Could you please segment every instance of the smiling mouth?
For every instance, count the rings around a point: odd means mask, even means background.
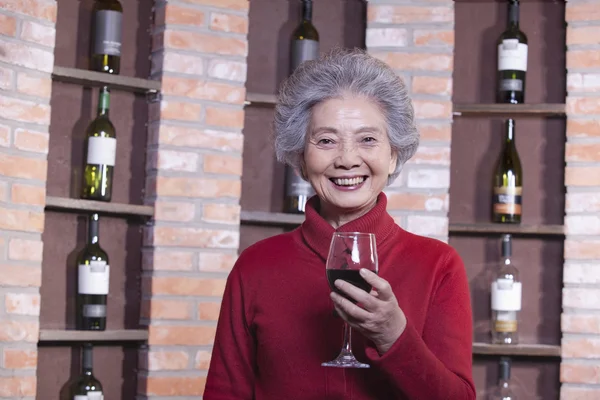
[[[360,176],[362,177],[346,178],[330,178],[331,181],[338,186],[346,186],[350,187],[352,186],[356,186],[364,182],[367,178],[366,176]]]

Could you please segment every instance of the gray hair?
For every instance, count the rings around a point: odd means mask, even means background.
[[[345,92],[367,97],[376,103],[382,111],[387,125],[387,132],[392,150],[397,152],[398,160],[396,169],[387,181],[389,186],[398,176],[403,166],[416,152],[419,142],[419,134],[415,125],[413,106],[404,82],[387,64],[371,56],[361,49],[352,50],[336,48],[324,55],[320,59],[304,62],[282,84],[275,109],[274,124],[274,143],[277,160],[300,170],[300,158],[304,151],[306,139],[311,117],[312,106],[331,98],[341,97]]]

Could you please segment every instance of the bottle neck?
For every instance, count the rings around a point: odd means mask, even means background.
[[[108,87],[105,87],[101,88],[99,93],[98,108],[98,115],[101,115],[108,116],[110,107],[110,93]]]
[[[84,375],[91,376],[93,373],[93,351],[91,347],[92,346],[84,346],[82,352],[82,372]]]
[[[312,20],[312,0],[303,0],[303,11],[302,15],[303,21],[311,22]]]
[[[518,28],[519,26],[519,4],[517,1],[513,1],[509,3],[508,22],[509,27],[513,27]]]
[[[515,121],[511,119],[510,119],[506,121],[505,140],[507,145],[513,145],[514,147],[515,137]]]
[[[90,216],[88,230],[88,243],[91,244],[97,244],[99,241],[99,221],[98,214],[92,214]]]

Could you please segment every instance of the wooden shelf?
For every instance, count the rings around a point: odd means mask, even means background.
[[[161,82],[157,81],[111,74],[73,68],[54,66],[52,76],[54,80],[58,81],[78,84],[86,86],[102,86],[107,85],[113,89],[146,94],[159,92],[161,88]]]
[[[40,331],[39,342],[139,342],[148,340],[148,331],[139,329],[133,330],[116,330],[94,331],[66,330],[51,330],[41,329]]]
[[[56,210],[68,212],[97,212],[101,214],[131,216],[152,217],[154,214],[154,208],[151,206],[125,204],[106,202],[77,199],[47,196],[46,199],[46,204],[45,208],[51,210]]]
[[[561,347],[557,345],[528,344],[506,345],[499,345],[484,343],[477,343],[473,343],[473,349],[472,351],[474,355],[495,355],[518,356],[549,357],[561,357]]]
[[[540,104],[453,104],[453,116],[472,116],[487,115],[508,116],[513,115],[528,116],[564,116],[566,113],[566,105],[557,103],[556,104],[546,103]]]
[[[276,103],[277,99],[277,95],[253,93],[249,92],[246,94],[246,98],[245,105],[247,106],[249,105],[254,106],[273,107]]]
[[[287,226],[300,225],[304,220],[304,215],[302,214],[276,213],[259,211],[241,211],[241,222],[245,224],[264,225]]]
[[[564,236],[564,229],[562,225],[523,225],[511,224],[489,223],[476,223],[472,224],[452,223],[449,226],[449,234],[510,234],[536,236]]]

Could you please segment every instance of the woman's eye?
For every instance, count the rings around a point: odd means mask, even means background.
[[[323,144],[325,145],[333,143],[333,141],[329,139],[320,139],[318,142],[318,144]]]
[[[366,137],[362,140],[365,142],[375,142],[376,140],[375,138],[371,137]]]

